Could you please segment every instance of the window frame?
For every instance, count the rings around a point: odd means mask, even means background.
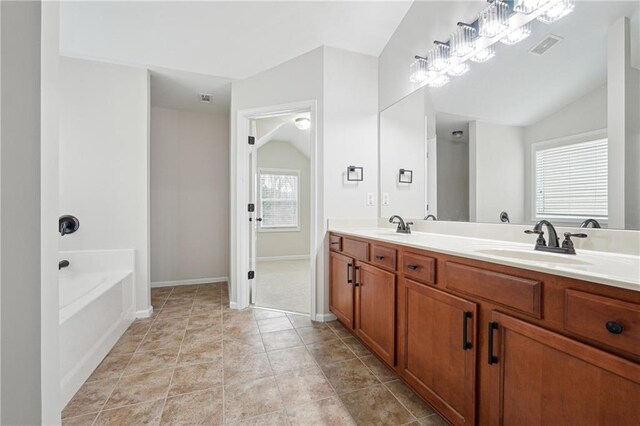
[[[262,202],[261,179],[262,174],[273,175],[285,175],[296,176],[297,180],[297,196],[296,200],[297,206],[297,211],[296,226],[289,226],[267,227],[263,226],[264,221],[258,221],[257,232],[263,232],[267,233],[274,232],[301,232],[301,206],[300,169],[270,168],[258,168],[257,185],[257,217],[262,217]]]
[[[567,226],[578,226],[581,222],[591,217],[583,216],[559,216],[549,215],[542,217],[537,215],[537,195],[536,191],[537,179],[536,156],[537,152],[541,150],[551,149],[576,144],[599,141],[606,139],[608,144],[609,140],[606,128],[568,136],[535,142],[531,143],[530,160],[530,168],[531,172],[530,187],[530,211],[529,213],[533,223],[543,219],[551,220],[555,224]],[[609,213],[607,210],[607,217],[593,217],[605,228],[608,224]]]

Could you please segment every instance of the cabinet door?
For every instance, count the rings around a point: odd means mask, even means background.
[[[334,252],[330,252],[330,311],[334,313],[339,320],[347,327],[353,329],[354,325],[354,282],[353,278],[354,266],[354,261],[350,258]]]
[[[372,266],[358,262],[356,266],[356,334],[383,359],[390,365],[394,365],[395,361],[395,308],[396,278],[394,274]]]
[[[401,288],[403,293],[400,297],[402,305],[400,323],[403,329],[401,331],[402,358],[399,362],[402,375],[423,397],[429,401],[454,424],[466,424],[473,425],[475,420],[475,386],[477,341],[476,336],[476,304],[413,281],[404,279]]]
[[[490,368],[491,384],[491,424],[512,425],[636,425],[640,424],[640,365],[623,359],[595,348],[506,315],[494,312],[489,327],[493,336],[493,349],[489,344],[489,353],[486,362],[493,362]]]

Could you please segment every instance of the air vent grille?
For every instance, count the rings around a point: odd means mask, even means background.
[[[561,37],[552,34],[548,34],[542,41],[532,48],[529,52],[532,54],[540,56],[546,53],[550,49],[556,45],[563,40]]]
[[[209,94],[199,94],[200,100],[203,104],[204,103],[210,104],[212,100],[212,96]]]

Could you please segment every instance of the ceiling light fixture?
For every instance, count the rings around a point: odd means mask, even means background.
[[[310,127],[310,119],[305,117],[295,118],[295,125],[298,129],[303,130],[309,129]]]
[[[513,45],[525,39],[530,36],[531,32],[531,27],[530,23],[529,23],[517,28],[516,28],[508,33],[502,38],[499,40],[504,44],[509,45]]]

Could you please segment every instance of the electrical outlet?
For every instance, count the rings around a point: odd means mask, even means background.
[[[384,206],[388,206],[390,201],[389,200],[389,193],[383,193],[382,196],[382,205]]]
[[[373,206],[375,205],[374,194],[373,192],[368,192],[367,195],[367,206]]]

